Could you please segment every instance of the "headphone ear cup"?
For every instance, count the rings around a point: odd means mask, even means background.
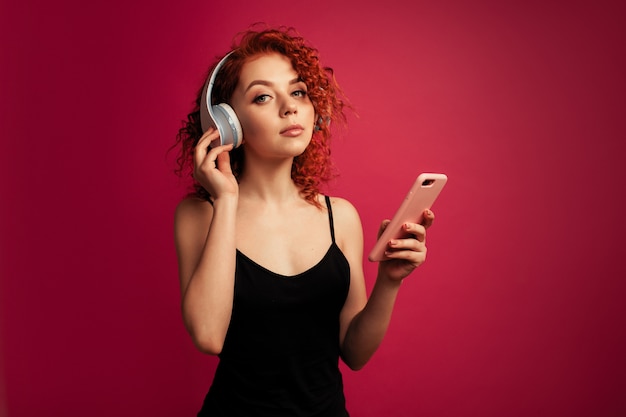
[[[231,106],[225,103],[221,103],[212,107],[213,114],[215,119],[215,123],[220,135],[220,139],[221,145],[233,144],[234,149],[241,144],[243,136],[241,125],[234,111]]]

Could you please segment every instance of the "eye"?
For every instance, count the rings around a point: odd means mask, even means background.
[[[293,92],[292,95],[296,97],[305,97],[307,94],[308,93],[304,90],[297,90]]]
[[[270,96],[266,94],[262,94],[257,96],[256,96],[253,101],[255,103],[263,103],[267,102],[270,98]]]

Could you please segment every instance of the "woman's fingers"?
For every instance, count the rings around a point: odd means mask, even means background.
[[[412,237],[392,239],[388,245],[389,251],[395,255],[390,257],[396,258],[411,256],[411,252],[426,252],[426,246],[425,242],[426,238],[426,229],[423,225],[412,223],[405,223],[402,227],[404,232]],[[405,253],[399,253],[405,251]]]
[[[215,139],[219,138],[219,132],[214,128],[209,128],[201,137],[196,145],[194,152],[194,164],[196,168],[200,167],[208,156],[209,149],[211,142]]]
[[[415,239],[403,239],[408,241],[412,240],[416,240],[420,242],[424,242],[426,237],[426,226],[419,224],[411,223],[407,223],[403,225],[403,230],[408,234],[412,235]]]
[[[230,162],[230,157],[228,151],[231,151],[233,149],[233,145],[226,145],[220,148],[223,148],[216,158],[216,166],[219,171],[225,174],[232,174],[232,170]]]
[[[388,249],[385,254],[388,259],[397,260],[402,260],[408,262],[415,267],[419,265],[425,261],[427,249],[425,241],[425,229],[423,226],[415,224],[407,224],[404,228],[407,232],[412,234],[414,237],[399,239],[394,239],[389,242]]]
[[[414,239],[394,239],[389,242],[389,248],[395,251],[399,251],[403,250],[417,252],[421,252],[425,251],[426,247],[425,242]]]
[[[424,212],[422,224],[425,228],[429,228],[432,224],[434,220],[435,216],[433,212],[429,209],[426,209]]]
[[[214,140],[219,138],[219,133],[214,129],[209,129],[200,139],[194,151],[194,175],[197,180],[199,176],[204,176],[209,175],[210,171],[216,169],[226,174],[232,174],[228,152],[233,149],[233,145],[220,145],[210,149],[210,145]]]
[[[388,245],[385,255],[389,261],[381,263],[387,270],[389,274],[397,279],[403,279],[426,260],[427,251],[426,240],[426,229],[432,225],[435,216],[431,210],[424,210],[423,219],[420,224],[408,222],[402,225],[402,230],[406,237],[391,240]],[[381,231],[385,228],[386,224],[381,224]]]
[[[389,224],[391,220],[387,219],[382,221],[377,234],[377,237],[378,239]]]

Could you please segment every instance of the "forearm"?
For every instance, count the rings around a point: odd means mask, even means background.
[[[352,320],[347,330],[342,346],[342,357],[345,363],[352,369],[357,370],[362,368],[369,360],[378,348],[384,337],[390,322],[395,301],[402,281],[389,279],[380,274],[365,307]]]
[[[236,200],[215,200],[213,208],[213,216],[202,252],[196,267],[192,274],[182,299],[182,312],[188,330],[199,349],[208,353],[215,354],[220,353],[230,320],[233,301],[236,254],[235,233]]]

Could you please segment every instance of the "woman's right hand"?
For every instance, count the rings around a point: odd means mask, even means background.
[[[229,151],[233,150],[233,145],[227,145],[219,146],[209,150],[210,145],[212,141],[219,138],[219,133],[216,129],[211,127],[202,136],[196,146],[194,152],[194,168],[193,177],[199,183],[209,192],[213,199],[217,199],[224,196],[231,195],[238,196],[239,187],[236,179],[232,172],[230,162]]]

